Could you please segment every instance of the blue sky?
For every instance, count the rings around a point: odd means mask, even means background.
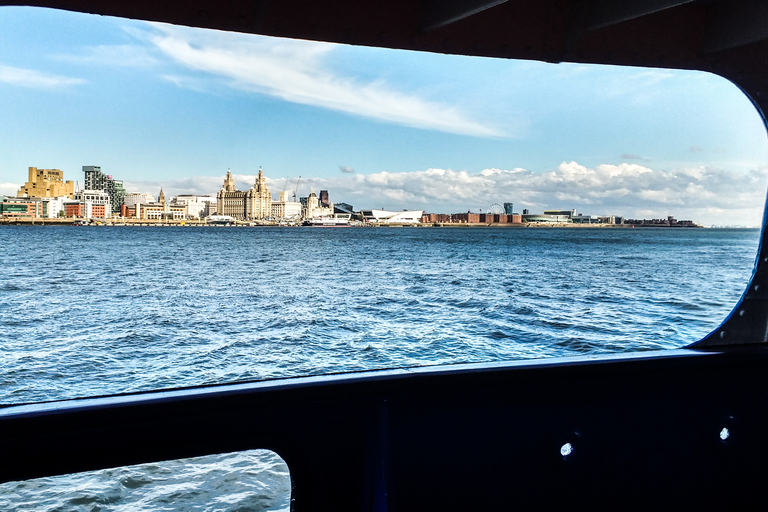
[[[352,203],[356,208],[423,209],[435,212],[479,211],[494,203],[514,202],[517,209],[574,208],[586,214],[614,214],[646,218],[670,215],[709,224],[759,224],[768,183],[768,144],[761,120],[747,98],[731,83],[706,73],[473,58],[367,48],[251,36],[25,7],[2,7],[0,19],[0,194],[14,194],[30,167],[63,169],[67,178],[82,181],[82,165],[96,165],[125,182],[129,191],[215,194],[229,168],[244,189],[262,166],[274,194],[286,187],[292,191],[301,175],[300,195],[327,188],[333,201]]]

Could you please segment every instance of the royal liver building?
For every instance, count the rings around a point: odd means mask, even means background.
[[[272,199],[266,184],[266,180],[260,167],[258,175],[253,186],[247,191],[240,191],[235,188],[234,180],[229,169],[226,176],[223,187],[217,194],[217,214],[222,215],[227,215],[237,219],[243,220],[264,219],[270,217]]]

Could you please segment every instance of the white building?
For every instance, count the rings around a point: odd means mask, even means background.
[[[329,206],[321,206],[318,197],[313,190],[306,199],[306,206],[301,214],[304,219],[310,219],[325,216],[332,216],[334,213],[334,206],[332,202],[329,202]]]
[[[64,210],[64,201],[70,201],[70,197],[62,196],[61,197],[49,198],[43,198],[42,201],[47,204],[46,210],[46,218],[57,218],[60,212]]]
[[[186,194],[175,197],[171,202],[174,204],[187,206],[187,214],[188,218],[204,218],[215,213],[216,211],[217,199],[215,196],[205,195],[188,195]]]
[[[124,204],[128,207],[133,207],[137,204],[147,203],[151,203],[155,202],[156,198],[152,194],[142,193],[130,193],[125,195]]]
[[[403,211],[397,212],[382,210],[361,210],[361,213],[364,218],[365,222],[384,224],[416,224],[421,223],[421,219],[423,215],[423,210]]]
[[[84,190],[74,191],[74,199],[85,204],[85,215],[88,219],[94,216],[92,207],[95,205],[103,205],[105,208],[105,218],[109,218],[112,212],[111,205],[111,198],[109,193],[101,190]]]
[[[288,193],[282,190],[279,194],[279,201],[272,201],[271,210],[271,217],[274,219],[293,219],[298,220],[301,216],[301,203],[288,200]]]

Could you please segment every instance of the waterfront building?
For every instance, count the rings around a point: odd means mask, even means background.
[[[536,223],[572,223],[572,219],[571,215],[564,215],[550,214],[544,213],[546,214],[523,214],[522,217],[523,222]]]
[[[27,197],[3,197],[0,203],[0,216],[4,218],[39,218],[43,217],[43,203],[41,198]]]
[[[450,223],[454,222],[452,214],[423,213],[421,223]]]
[[[278,201],[273,201],[271,205],[271,217],[274,219],[298,220],[301,216],[302,206],[300,202],[290,201],[288,199],[288,193],[284,191],[279,192]]]
[[[505,214],[510,215],[514,214],[513,209],[513,203],[509,202],[505,202],[503,205],[505,212]]]
[[[126,193],[123,184],[123,180],[113,180],[113,187],[111,195],[112,213],[118,213],[121,207],[124,203],[124,198]],[[111,178],[111,175],[108,175],[108,178]]]
[[[601,223],[599,216],[578,214],[571,218],[573,223],[580,224],[594,224]]]
[[[59,197],[42,198],[43,208],[43,217],[48,218],[57,218],[61,212],[64,212],[64,203],[71,198],[64,196]]]
[[[423,210],[417,210],[409,211],[405,210],[397,212],[373,209],[375,210],[362,210],[360,212],[363,217],[365,222],[383,224],[416,224],[420,223],[424,212]]]
[[[111,213],[117,213],[121,211],[121,207],[124,203],[126,193],[122,181],[114,180],[112,175],[107,175],[102,172],[100,166],[83,166],[83,171],[85,175],[84,188],[88,190],[101,191],[106,192],[110,198]]]
[[[106,205],[102,204],[94,204],[90,202],[74,201],[69,201],[64,203],[65,213],[66,217],[77,218],[85,218],[89,219],[94,218],[106,218],[108,213]]]
[[[99,190],[83,189],[85,190],[76,191],[74,195],[74,199],[84,204],[85,208],[85,212],[84,216],[88,218],[106,218],[111,217],[112,211],[111,196],[107,191]]]
[[[124,205],[130,208],[134,208],[136,204],[149,203],[154,203],[156,199],[154,195],[146,193],[141,193],[135,192],[126,194],[124,200]]]
[[[74,192],[74,201],[68,201],[64,202],[65,213],[67,217],[102,218],[108,218],[112,216],[112,208],[110,195],[106,192],[101,190],[95,190],[85,189]]]
[[[580,224],[610,224],[608,225],[623,224],[623,217],[617,216],[605,216],[587,215],[579,214],[572,217],[572,222]]]
[[[662,227],[697,227],[697,224],[690,220],[678,220],[672,216],[669,216],[665,219],[623,219],[625,224],[641,226]]]
[[[140,219],[149,220],[158,220],[162,221],[171,220],[177,221],[186,219],[188,215],[187,205],[183,204],[175,204],[167,201],[163,190],[161,189],[157,202],[146,203],[142,203],[135,205],[135,217]]]
[[[453,222],[460,223],[466,223],[471,224],[480,223],[480,213],[475,213],[468,212],[464,213],[457,213],[452,215]]]
[[[328,201],[324,207],[318,197],[312,189],[310,194],[306,199],[306,204],[303,200],[302,218],[306,219],[310,219],[323,216],[332,216],[334,213],[334,206],[332,202]],[[328,198],[327,191],[323,191],[327,200]]]
[[[186,206],[188,218],[204,218],[215,213],[217,206],[217,199],[215,196],[203,195],[193,195],[184,194],[175,197],[171,202],[172,205]]]
[[[35,167],[28,167],[28,180],[17,193],[17,197],[30,197],[45,198],[65,196],[71,198],[73,197],[74,189],[74,181],[64,181],[62,171],[58,169],[39,169]]]
[[[347,203],[342,203],[344,202],[340,203],[335,203],[334,206],[334,212],[337,213],[343,213],[347,214],[354,215],[354,207]]]
[[[265,219],[271,216],[272,198],[267,187],[263,172],[260,167],[254,185],[247,191],[240,191],[236,189],[233,177],[229,169],[225,178],[224,185],[217,194],[216,214],[230,216],[236,219],[243,220]]]
[[[89,219],[94,218],[107,218],[108,212],[106,204],[93,204],[92,202],[72,201],[68,201],[64,203],[65,213],[66,217],[77,218],[85,218]]]
[[[570,219],[576,215],[576,209],[572,209],[570,210],[544,210],[544,215],[550,215],[555,216],[566,217]]]
[[[545,210],[543,214],[530,214],[527,210],[523,210],[522,221],[530,223],[572,223],[574,218],[576,215],[576,209],[570,210]]]

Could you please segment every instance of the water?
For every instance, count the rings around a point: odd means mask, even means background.
[[[757,230],[684,229],[536,229],[406,228],[402,229],[42,227],[0,226],[0,327],[3,333],[1,404],[9,404],[193,385],[388,368],[676,348],[692,343],[717,327],[741,296],[753,268],[759,234]],[[166,463],[67,477],[58,483],[10,484],[0,487],[0,508],[12,510],[160,510],[161,496],[176,495],[170,510],[214,510],[285,510],[287,470],[267,452],[246,452],[228,457]],[[248,467],[253,473],[253,489],[228,488],[215,476],[221,471],[235,482]],[[125,488],[120,471],[134,471],[153,483],[150,491]],[[166,483],[164,475],[174,463],[186,477]],[[98,482],[96,494],[71,493],[85,482]],[[38,502],[29,509],[8,506],[20,500]],[[189,467],[195,467],[199,485],[192,485]],[[274,478],[270,492],[254,490]]]

